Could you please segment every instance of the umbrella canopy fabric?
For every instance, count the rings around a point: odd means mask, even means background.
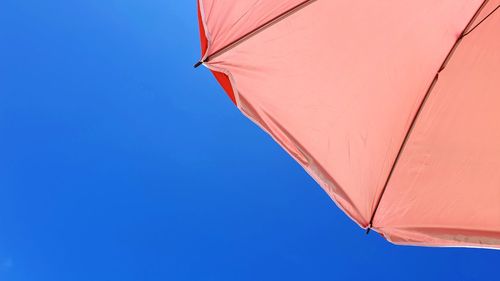
[[[322,0],[199,0],[199,16],[202,46],[202,63],[212,71],[229,96],[241,111],[275,139],[321,186],[341,209],[363,228],[376,230],[392,243],[433,246],[462,246],[500,248],[500,8],[500,0],[344,1]]]

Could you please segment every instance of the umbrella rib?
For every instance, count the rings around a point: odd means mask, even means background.
[[[417,120],[423,108],[439,78],[440,72],[444,70],[447,64],[453,55],[455,51],[460,44],[465,35],[469,33],[481,23],[482,21],[471,30],[467,31],[479,15],[482,10],[489,0],[484,0],[473,16],[470,20],[457,39],[445,58],[440,67],[436,73],[425,94],[413,118],[409,128],[404,138],[390,171],[383,188],[378,199],[374,210],[371,216],[370,221],[367,227],[366,234],[368,234],[373,226],[373,221],[380,204],[382,198],[384,194],[395,169],[405,147],[414,128]]]
[[[500,8],[500,4],[488,14],[478,23],[463,35],[463,37],[467,36],[469,34],[474,30],[488,18],[495,12]]]
[[[201,60],[194,65],[195,68],[215,57],[216,57],[222,54],[243,42],[271,26],[279,22],[309,5],[319,0],[305,0],[282,13],[248,32],[239,38],[233,41],[205,58],[205,59]]]

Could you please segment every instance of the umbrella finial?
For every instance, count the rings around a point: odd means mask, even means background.
[[[372,226],[373,225],[369,224],[366,230],[366,235],[368,235],[370,233]]]
[[[203,61],[198,61],[194,66],[194,68],[198,68],[202,63],[203,65]]]

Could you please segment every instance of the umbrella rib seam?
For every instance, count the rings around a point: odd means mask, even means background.
[[[474,26],[468,31],[463,35],[463,37],[467,36],[469,34],[473,31],[478,27],[486,20],[492,15],[500,8],[500,4],[488,14],[478,23]]]
[[[275,17],[271,19],[259,26],[248,32],[239,38],[235,40],[218,50],[209,55],[203,60],[199,62],[199,64],[207,62],[212,59],[222,54],[243,42],[271,26],[285,19],[291,15],[299,11],[309,5],[319,0],[305,0]]]
[[[464,37],[479,25],[482,21],[475,26],[469,30],[473,23],[479,15],[483,8],[485,7],[489,0],[484,0],[480,6],[469,21],[457,39],[445,58],[440,67],[436,73],[425,94],[413,118],[409,128],[404,138],[390,171],[383,188],[378,199],[374,210],[371,216],[367,229],[366,233],[368,234],[373,226],[373,222],[378,209],[389,182],[392,177],[394,171],[396,167],[404,149],[414,128],[417,120],[423,108],[439,78],[439,74],[444,70],[452,56]]]

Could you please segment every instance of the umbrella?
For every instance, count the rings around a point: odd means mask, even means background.
[[[339,207],[367,233],[373,230],[395,244],[434,246],[500,247],[500,0],[345,1],[329,0],[199,0],[198,7],[202,52],[202,58],[195,66],[203,65],[210,69],[239,110],[273,137],[319,184]]]

